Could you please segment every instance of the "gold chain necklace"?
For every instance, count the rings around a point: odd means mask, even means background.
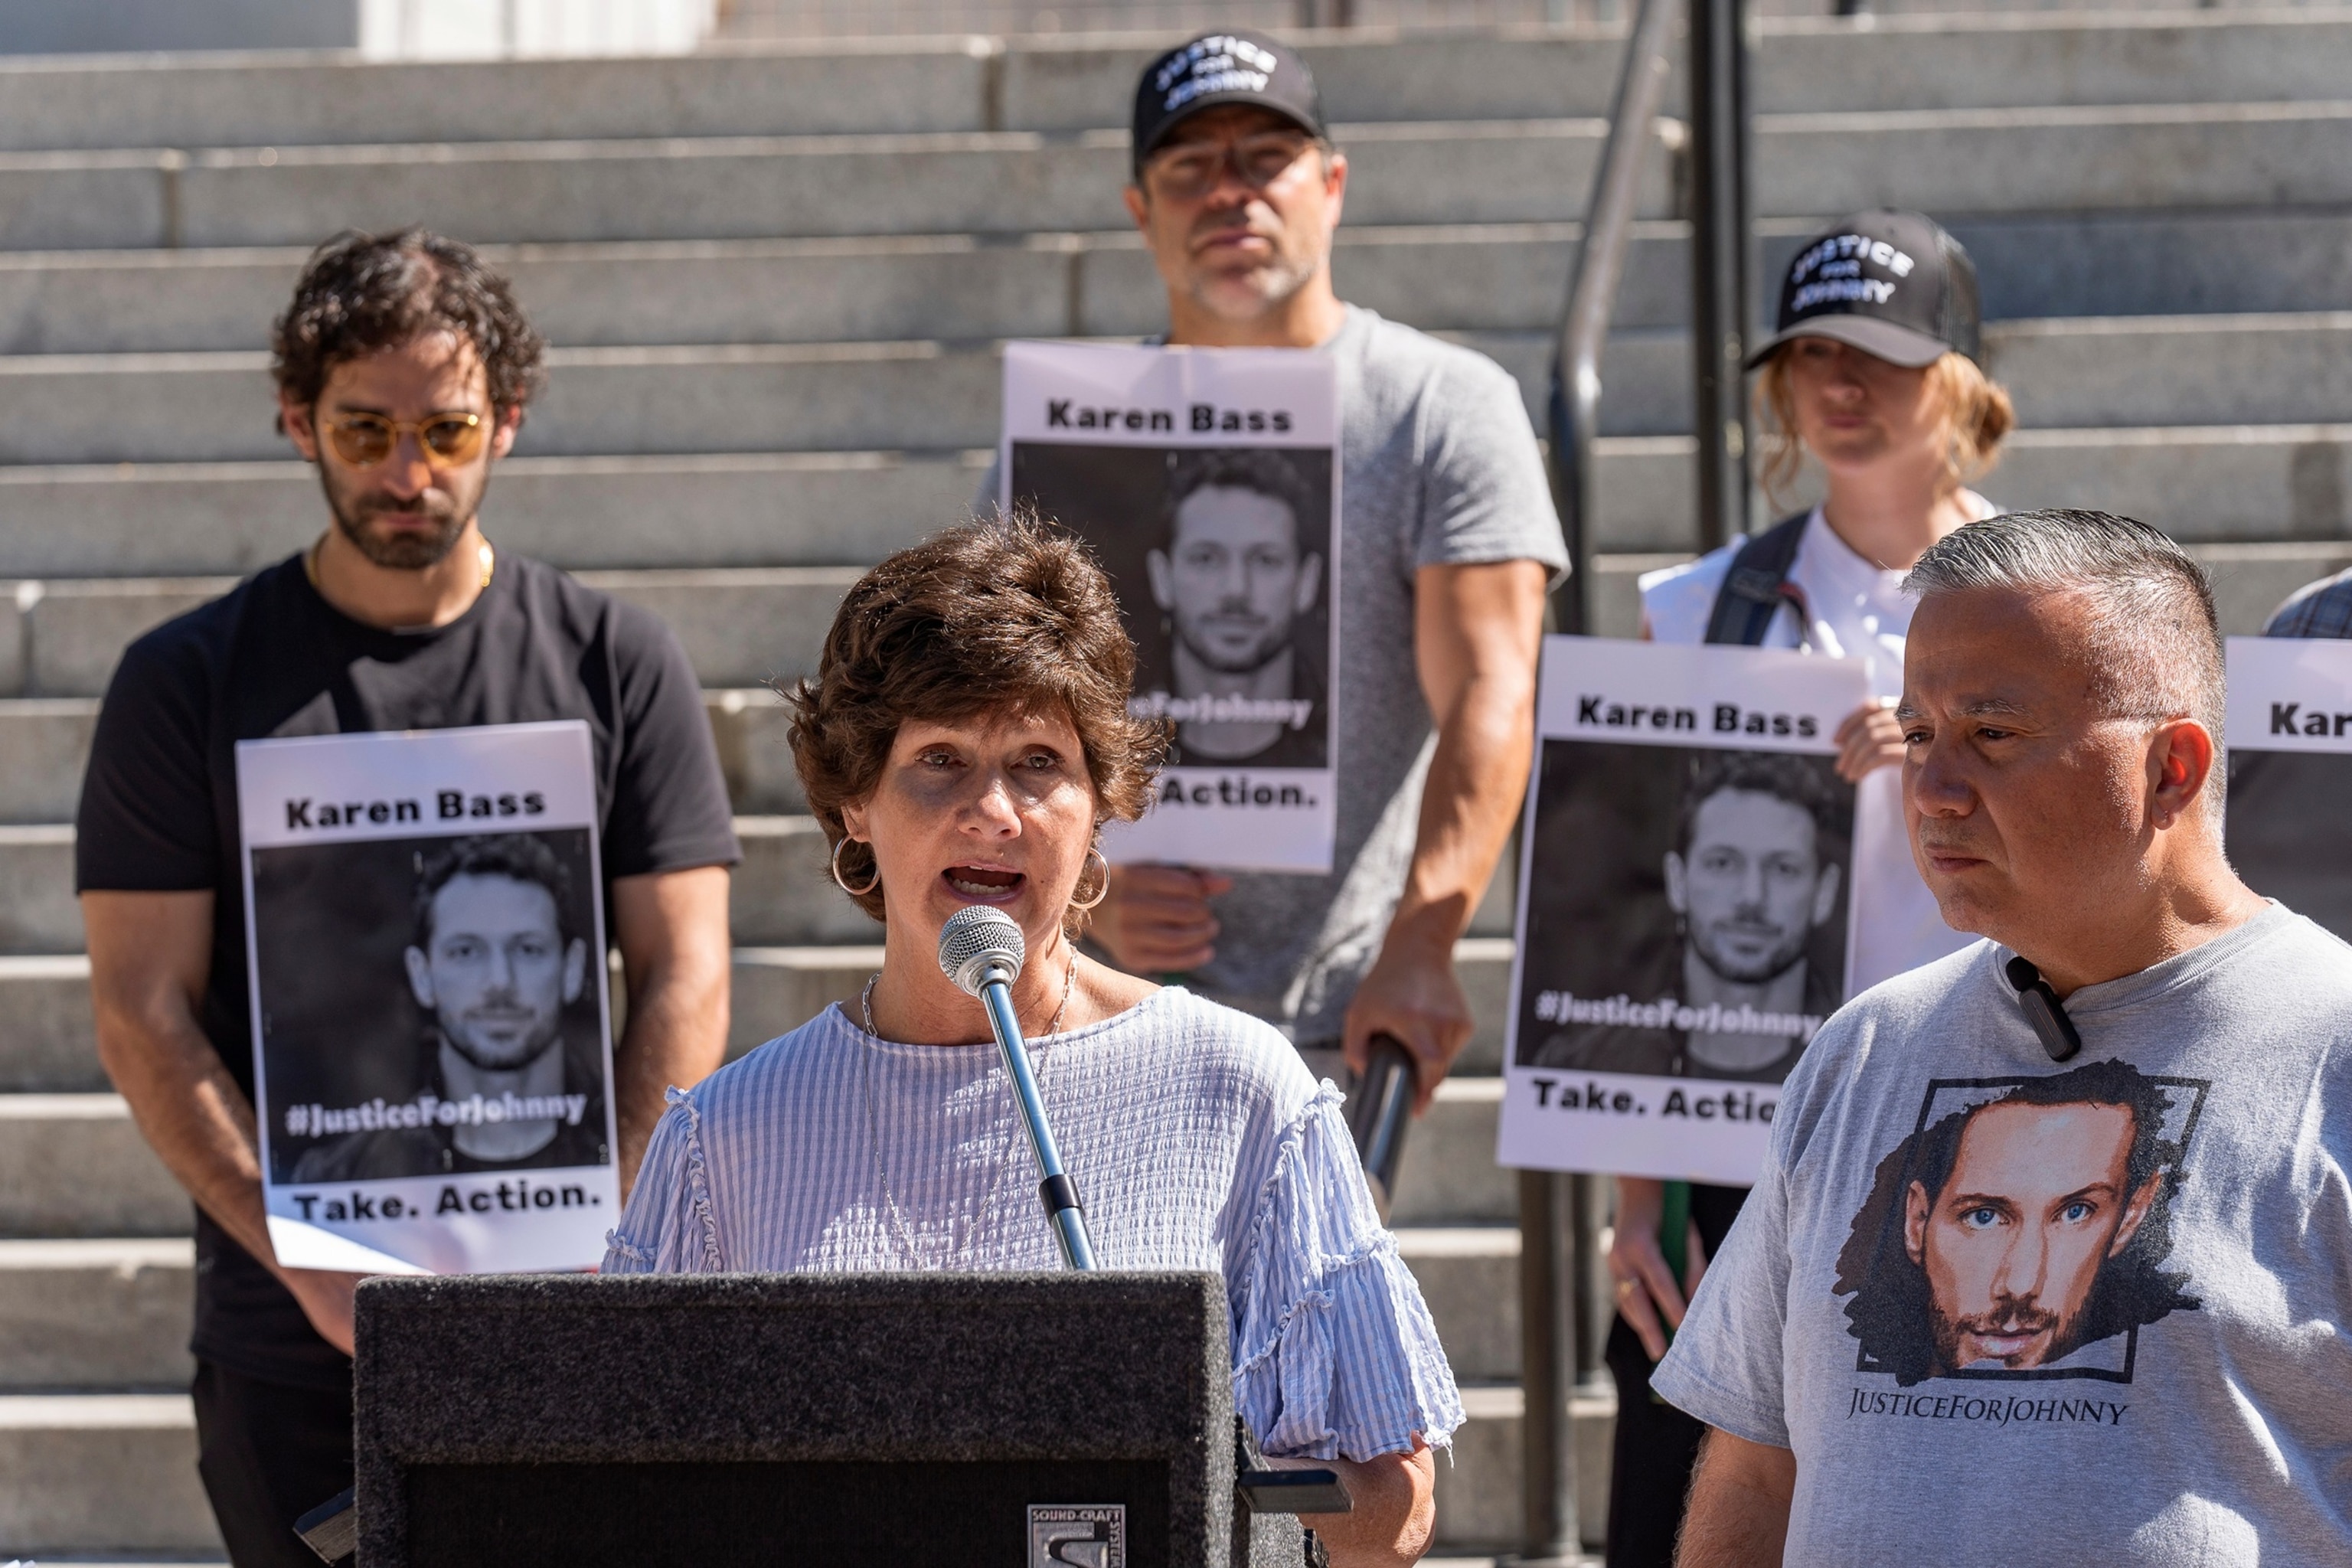
[[[860,1043],[859,1068],[860,1098],[868,1133],[869,1154],[885,1202],[885,1210],[897,1240],[919,1271],[944,1271],[946,1264],[929,1262],[922,1255],[895,1196],[882,1153],[869,1079],[871,1056],[881,1039],[872,1019],[871,997],[881,976],[877,971],[861,991],[860,1003],[864,1037]],[[1062,1000],[1046,1030],[1047,1037],[1057,1033],[1072,994],[1076,959],[1075,953],[1066,970]],[[1001,1162],[982,1200],[981,1214],[992,1213],[1004,1179],[1004,1171],[1017,1162],[1017,1156]],[[1043,1053],[1036,1058],[1038,1089],[1042,1097]]]

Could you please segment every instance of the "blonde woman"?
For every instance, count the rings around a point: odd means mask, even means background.
[[[1932,219],[1914,212],[1875,211],[1853,215],[1801,247],[1783,278],[1775,332],[1750,356],[1764,426],[1763,484],[1777,499],[1811,458],[1825,485],[1822,504],[1690,563],[1641,578],[1645,637],[1791,648],[1864,661],[1874,695],[1839,727],[1839,773],[1860,787],[1853,864],[1857,897],[1872,913],[1853,932],[1853,988],[1859,991],[1972,941],[1945,926],[1908,853],[1899,798],[1902,734],[1894,716],[1912,605],[1900,588],[1904,574],[1937,540],[1997,510],[1969,486],[1992,467],[2014,417],[2008,396],[1980,368],[1977,279],[1965,249]],[[1649,1395],[1648,1376],[1701,1273],[1735,1218],[1746,1190],[1622,1177],[1610,1263],[1618,1310],[1607,1352],[1620,1392],[1609,1531],[1611,1568],[1669,1562],[1702,1426]],[[1676,1246],[1660,1234],[1670,1212]]]

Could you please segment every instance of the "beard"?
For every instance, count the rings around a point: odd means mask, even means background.
[[[455,1051],[478,1068],[487,1071],[517,1071],[537,1060],[560,1041],[560,1014],[550,1014],[534,1019],[529,1030],[511,1043],[481,1037],[467,1027],[465,1019],[443,1016],[439,1021],[442,1037]]]
[[[376,491],[342,495],[321,466],[321,482],[338,531],[373,564],[391,570],[421,571],[441,563],[457,545],[474,518],[488,475],[470,492],[430,489],[406,500]],[[431,523],[429,528],[404,527],[395,531],[378,529],[375,520],[385,517]]]
[[[1220,320],[1250,321],[1289,300],[1315,278],[1323,262],[1319,253],[1303,257],[1290,254],[1284,233],[1248,224],[1246,211],[1225,208],[1203,214],[1193,226],[1193,237],[1243,225],[1270,244],[1272,255],[1248,268],[1217,273],[1195,266],[1187,291],[1198,308]]]
[[[1783,936],[1777,945],[1766,951],[1762,958],[1751,961],[1739,954],[1726,942],[1714,940],[1714,932],[1694,923],[1689,941],[1704,963],[1724,980],[1739,984],[1762,984],[1779,977],[1805,957],[1811,931],[1801,929],[1792,937]]]
[[[2034,1303],[2004,1297],[1988,1312],[1958,1319],[1947,1316],[1938,1303],[1929,1306],[1929,1325],[1937,1363],[1948,1371],[1959,1371],[1964,1364],[1961,1340],[1964,1335],[1975,1338],[2032,1336],[2047,1333],[2046,1348],[2033,1364],[2044,1364],[2062,1359],[2076,1348],[2081,1313],[2069,1320]]]
[[[1244,675],[1260,670],[1278,657],[1288,645],[1289,623],[1252,619],[1252,639],[1236,652],[1212,637],[1197,634],[1199,627],[1190,625],[1179,626],[1180,637],[1184,647],[1204,666],[1222,674]],[[1206,619],[1231,619],[1227,617],[1202,617]]]

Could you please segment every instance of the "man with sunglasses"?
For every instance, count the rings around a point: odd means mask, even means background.
[[[728,868],[739,858],[727,796],[692,668],[667,627],[544,565],[493,548],[477,517],[494,463],[510,449],[540,377],[541,343],[501,279],[463,245],[414,229],[387,237],[342,235],[312,256],[274,339],[279,426],[321,479],[330,521],[314,544],[133,643],[115,672],[100,717],[79,813],[77,855],[100,1057],[150,1143],[196,1205],[195,1402],[202,1479],[238,1568],[316,1562],[289,1528],[297,1517],[351,1484],[352,1276],[278,1267],[265,1226],[257,1155],[234,743],[246,739],[581,719],[594,739],[606,929],[623,953],[630,1006],[614,1054],[619,1174],[625,1193],[670,1084],[692,1085],[722,1059],[729,1004]]]
[[[1329,140],[1313,76],[1297,53],[1266,36],[1237,30],[1205,34],[1163,55],[1142,73],[1133,108],[1133,180],[1124,197],[1167,289],[1171,345],[1285,347],[1326,353],[1338,363],[1342,427],[1340,541],[1337,858],[1328,876],[1226,875],[1181,867],[1122,867],[1114,872],[1096,931],[1120,963],[1141,973],[1191,970],[1202,990],[1282,1026],[1321,1071],[1345,1059],[1360,1071],[1372,1034],[1394,1035],[1415,1053],[1423,1104],[1469,1038],[1474,1020],[1451,958],[1515,823],[1529,765],[1536,659],[1547,586],[1567,560],[1534,435],[1516,382],[1494,362],[1339,300],[1329,270],[1349,164]]]

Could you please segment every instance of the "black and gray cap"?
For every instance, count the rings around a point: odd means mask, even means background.
[[[1758,367],[1795,337],[1832,338],[1900,366],[1923,368],[1950,350],[1979,361],[1980,318],[1975,267],[1959,243],[1931,218],[1913,211],[1876,210],[1852,215],[1803,245],[1790,263],[1780,289],[1775,331],[1748,359],[1748,369]]]
[[[1260,107],[1287,118],[1318,139],[1327,135],[1318,89],[1305,61],[1293,49],[1265,35],[1242,28],[1205,33],[1167,52],[1146,68],[1137,84],[1132,123],[1132,160],[1138,169],[1180,121],[1202,110],[1230,103]]]

